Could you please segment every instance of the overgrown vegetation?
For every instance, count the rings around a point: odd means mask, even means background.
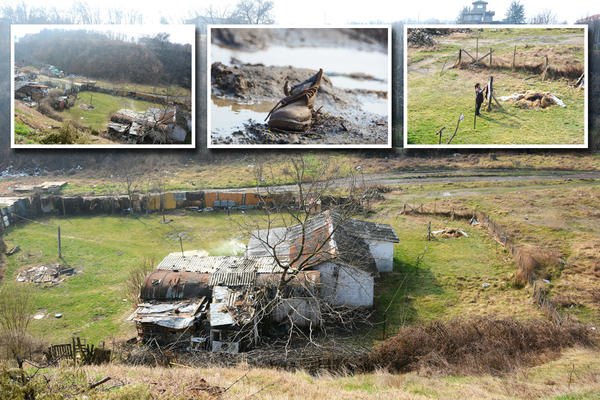
[[[417,371],[449,375],[462,374],[488,374],[495,375],[508,373],[524,366],[529,366],[557,356],[562,349],[578,345],[583,346],[594,346],[595,334],[588,326],[570,323],[557,327],[553,322],[541,320],[529,320],[521,321],[510,318],[498,319],[486,317],[472,319],[462,318],[445,321],[438,320],[426,325],[415,325],[402,328],[397,335],[389,339],[371,353],[364,361],[363,368],[370,370],[382,368],[397,372]]]
[[[187,88],[191,88],[191,46],[170,42],[168,33],[159,33],[152,37],[142,37],[136,43],[125,39],[125,35],[118,35],[96,31],[77,30],[45,29],[39,33],[26,36],[15,44],[15,57],[25,63],[32,64],[46,63],[72,74],[115,81],[123,81],[137,83],[148,83],[161,82],[165,84],[175,84]]]

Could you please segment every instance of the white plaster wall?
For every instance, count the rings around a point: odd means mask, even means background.
[[[393,242],[377,241],[368,241],[369,246],[371,253],[375,260],[377,268],[379,272],[393,272],[393,264],[394,244]]]
[[[321,284],[320,293],[323,298],[329,301],[334,305],[341,305],[370,307],[373,305],[374,287],[374,278],[367,272],[348,267],[344,267],[333,263],[323,263],[317,268],[320,272],[320,278]]]

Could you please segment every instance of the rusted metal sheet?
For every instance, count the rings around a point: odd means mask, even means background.
[[[139,304],[135,311],[128,319],[141,324],[150,324],[170,329],[178,330],[182,330],[194,325],[197,319],[198,310],[199,312],[206,298],[202,297],[201,299],[178,302],[156,303],[145,303]]]
[[[182,271],[155,270],[147,276],[141,290],[141,297],[144,301],[153,300],[172,300],[190,298],[209,297],[210,293],[209,280],[211,275]]]

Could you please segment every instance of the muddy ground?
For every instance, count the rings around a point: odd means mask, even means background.
[[[224,138],[212,138],[214,144],[386,144],[388,139],[388,122],[386,117],[362,110],[358,105],[362,96],[371,96],[375,98],[387,97],[387,93],[379,91],[335,88],[328,77],[324,75],[315,102],[312,127],[306,132],[294,134],[271,132],[265,121],[248,120],[241,129]],[[285,96],[283,90],[286,80],[292,85],[303,81],[316,73],[317,69],[313,70],[290,67],[266,66],[262,64],[235,64],[230,67],[218,62],[211,65],[211,88],[213,96],[249,103],[270,102],[274,104]]]
[[[347,89],[334,87],[326,69],[315,103],[312,127],[305,133],[270,132],[266,121],[248,119],[230,132],[212,131],[212,144],[388,144],[388,117],[364,110],[364,102],[387,98],[388,94],[381,90]],[[219,28],[211,30],[211,45],[252,52],[278,46],[293,48],[304,47],[345,48],[361,51],[386,53],[388,45],[388,29],[360,29],[356,28],[338,29],[271,29]],[[275,104],[285,96],[283,89],[286,80],[292,86],[314,75],[321,66],[318,59],[314,59],[314,68],[308,69],[289,66],[272,66],[266,58],[262,64],[249,64],[233,58],[227,61],[211,63],[211,91],[213,98],[248,105],[262,103],[263,107]],[[358,72],[344,77],[368,81],[377,78]]]
[[[227,47],[252,51],[259,49],[264,49],[269,46],[278,45],[290,47],[299,47],[308,46],[308,42],[313,47],[352,47],[358,50],[386,51],[388,38],[387,29],[354,29],[350,28],[342,29],[277,29],[220,28],[211,30],[211,43]]]

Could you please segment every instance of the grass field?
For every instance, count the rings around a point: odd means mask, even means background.
[[[214,214],[179,213],[167,217],[173,221],[162,225],[160,216],[143,216],[139,218],[104,216],[66,219],[52,218],[13,227],[4,237],[8,247],[18,245],[24,250],[8,260],[3,284],[13,285],[18,271],[28,266],[57,261],[56,228],[62,226],[64,262],[82,272],[56,287],[36,287],[34,305],[48,316],[32,322],[32,332],[53,341],[65,340],[76,334],[94,341],[104,340],[109,337],[126,337],[134,334],[133,325],[125,320],[133,306],[124,291],[124,282],[130,269],[144,257],[154,258],[157,262],[169,253],[179,250],[178,233],[183,234],[184,249],[203,249],[214,255],[225,255],[240,251],[247,239],[234,221],[252,216]],[[391,304],[388,314],[388,334],[404,324],[462,315],[505,315],[524,317],[539,316],[538,311],[529,304],[526,292],[510,286],[509,282],[514,266],[503,249],[481,231],[458,224],[471,234],[469,238],[427,241],[425,235],[428,220],[416,217],[395,217],[398,209],[392,208],[374,219],[392,224],[398,233],[401,243],[395,247],[395,272],[382,277],[376,288],[374,327],[367,336],[373,339],[380,339],[383,310]],[[436,219],[432,221],[434,230],[458,223]],[[421,263],[416,267],[416,257],[424,252],[424,247],[428,249]],[[481,284],[487,282],[492,285],[483,291]],[[52,318],[55,313],[63,313],[62,319]]]
[[[156,104],[149,102],[123,97],[94,92],[83,91],[78,94],[78,98],[74,106],[62,112],[61,115],[66,118],[76,121],[80,124],[96,130],[104,130],[107,124],[110,120],[110,116],[118,110],[122,108],[126,108],[131,109],[137,112],[142,112],[151,107],[156,107]],[[90,98],[95,109],[89,110],[85,110],[80,107],[81,104],[90,104]]]
[[[516,45],[517,65],[533,66],[543,62],[545,55],[549,55],[550,63],[557,68],[569,68],[576,63],[583,64],[583,38],[580,30],[509,29],[479,31],[479,57],[493,48],[495,68],[470,67],[450,68],[456,60],[459,48],[467,49],[475,57],[475,33],[468,34],[458,33],[435,37],[438,42],[434,47],[408,48],[407,135],[408,144],[439,144],[439,138],[436,133],[443,128],[442,144],[446,144],[455,132],[460,114],[464,114],[464,119],[460,124],[456,135],[450,143],[454,145],[501,144],[505,145],[526,144],[584,145],[585,120],[584,115],[585,91],[570,86],[575,82],[565,78],[548,79],[542,82],[541,76],[518,68],[514,71],[506,67],[512,63],[513,52]],[[546,108],[521,108],[511,101],[500,101],[502,108],[497,107],[494,102],[491,112],[486,111],[487,101],[483,103],[482,114],[474,127],[474,85],[477,81],[484,87],[491,74],[494,78],[494,93],[496,98],[529,91],[550,92],[562,100],[567,107],[553,106]],[[489,64],[489,58],[483,61]]]
[[[554,270],[547,286],[548,293],[556,302],[561,312],[572,315],[583,321],[593,322],[600,320],[600,280],[600,226],[597,222],[600,211],[600,190],[597,185],[586,182],[569,182],[562,185],[553,187],[533,183],[528,187],[515,186],[511,187],[483,187],[475,189],[473,185],[447,184],[442,187],[436,185],[391,196],[415,204],[423,203],[426,208],[449,209],[477,210],[484,211],[514,236],[518,243],[531,245],[554,252],[561,258],[563,265]]]

